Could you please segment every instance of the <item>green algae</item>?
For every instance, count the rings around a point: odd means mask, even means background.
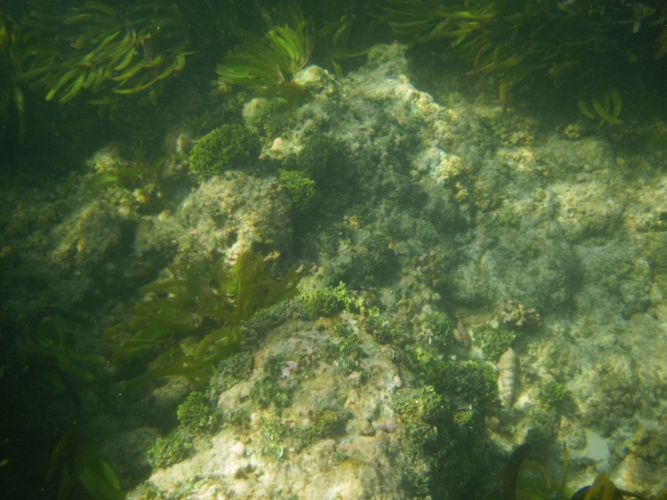
[[[206,269],[199,266],[172,265],[168,268],[173,278],[141,287],[138,292],[146,297],[144,301],[135,303],[133,317],[108,329],[105,337],[124,339],[112,358],[115,363],[128,365],[134,356],[148,349],[154,349],[169,344],[174,337],[197,339],[195,347],[189,352],[169,357],[145,373],[125,383],[131,387],[170,375],[186,376],[197,385],[206,384],[215,371],[215,364],[237,352],[243,340],[244,323],[252,319],[257,311],[293,297],[298,293],[297,287],[303,272],[292,267],[280,280],[275,280],[267,274],[264,260],[260,254],[247,252],[239,256],[235,264],[230,268],[222,258]]]
[[[188,396],[184,402],[178,408],[177,415],[183,429],[188,432],[195,434],[210,433],[216,429],[219,424],[219,417],[206,396],[201,392],[197,391],[193,391]]]
[[[298,171],[288,171],[280,169],[279,172],[279,182],[284,186],[293,202],[296,216],[304,215],[316,202],[317,197],[315,181],[309,178],[304,172]]]
[[[169,467],[190,457],[196,453],[198,447],[194,441],[194,436],[183,432],[182,428],[178,427],[167,436],[158,438],[147,452],[147,459],[151,466],[158,468],[164,468]]]
[[[551,381],[544,385],[540,392],[540,399],[545,405],[550,406],[555,406],[559,404],[563,399],[565,395],[565,388],[559,383],[555,381]]]
[[[230,168],[252,161],[259,149],[259,145],[254,136],[247,132],[245,128],[236,124],[225,124],[208,133],[194,146],[190,154],[189,161],[190,171],[198,180],[202,181],[216,175],[220,175]]]
[[[337,287],[331,287],[306,291],[299,297],[302,307],[302,312],[307,319],[315,319],[319,317],[330,317],[344,310],[356,311],[362,307],[364,302],[363,298],[354,296],[348,292],[344,283],[340,282]]]
[[[246,128],[260,138],[265,144],[269,144],[286,133],[293,128],[295,121],[294,115],[291,111],[290,104],[288,100],[282,97],[276,97],[267,99],[258,99],[259,103],[257,107],[246,121]]]
[[[100,458],[88,440],[78,428],[72,428],[63,435],[52,452],[46,476],[48,482],[54,482],[59,477],[57,490],[58,500],[66,500],[80,497],[83,489],[93,500],[123,500],[126,496],[126,492],[122,491],[117,476],[107,462]]]
[[[268,19],[269,28],[262,38],[250,33],[242,33],[242,41],[232,54],[227,55],[217,67],[218,81],[219,86],[236,85],[253,88],[263,88],[275,86],[291,81],[295,73],[305,66],[309,59],[312,48],[309,23],[304,20],[299,4],[294,2],[280,6],[279,17],[285,18],[285,23],[281,24],[272,22],[267,13],[263,18]]]

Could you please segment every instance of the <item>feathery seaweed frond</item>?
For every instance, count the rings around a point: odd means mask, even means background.
[[[268,16],[264,17],[271,26],[264,36],[260,37],[247,32],[242,34],[243,42],[217,66],[218,83],[223,86],[230,84],[258,88],[275,86],[290,81],[296,72],[303,68],[309,60],[312,48],[309,24],[303,19],[303,15],[300,10],[292,7],[288,11],[288,23],[282,24],[272,24]]]

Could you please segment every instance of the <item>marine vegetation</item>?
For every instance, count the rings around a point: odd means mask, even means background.
[[[22,142],[25,137],[25,97],[22,89],[16,78],[17,72],[15,51],[18,38],[18,27],[14,21],[0,11],[0,143],[8,124],[12,110],[15,108],[19,123],[19,137]]]
[[[219,422],[218,416],[207,398],[202,392],[196,391],[191,392],[183,403],[179,405],[177,413],[178,419],[184,429],[193,433],[209,433],[216,429]]]
[[[298,452],[321,439],[339,436],[345,434],[345,424],[351,415],[346,409],[321,409],[309,415],[310,425],[303,425],[289,421],[285,421],[275,415],[263,415],[260,419],[260,433],[261,439],[259,440],[257,450],[260,455],[274,458],[279,461],[286,457],[287,452]]]
[[[341,142],[334,138],[323,134],[316,134],[306,140],[303,148],[296,157],[296,167],[316,182],[317,186],[325,192],[333,187],[341,185],[350,177],[347,169],[349,163],[346,157],[344,146]]]
[[[495,325],[487,323],[475,329],[474,342],[476,345],[480,346],[486,359],[496,363],[503,353],[510,347],[512,343],[520,334],[513,330],[508,328],[502,323]]]
[[[180,424],[165,437],[158,438],[147,452],[147,459],[152,466],[159,468],[165,468],[181,461],[195,454],[197,450],[206,445],[208,437],[219,427],[220,417],[207,398],[202,392],[192,391],[178,408],[177,413]]]
[[[157,90],[152,87],[185,67],[188,50],[186,32],[187,24],[176,5],[167,1],[146,2],[116,7],[97,1],[89,1],[63,15],[56,15],[38,10],[19,20],[17,38],[19,43],[12,59],[17,69],[17,80],[34,88],[42,87],[47,91],[45,100],[57,99],[62,104],[74,99],[84,89],[95,95],[102,93],[103,97],[90,101],[96,104],[110,104],[115,100],[114,96],[137,94],[150,89],[149,99],[155,102]]]
[[[218,85],[223,88],[229,85],[237,85],[253,88],[267,88],[290,82],[296,72],[303,68],[309,60],[312,47],[310,29],[297,2],[291,2],[290,4],[281,6],[279,16],[286,22],[274,24],[266,12],[264,18],[270,27],[263,37],[247,32],[242,34],[242,43],[217,66]]]
[[[565,388],[559,383],[555,381],[551,381],[544,386],[540,392],[540,399],[545,405],[550,406],[555,406],[559,404],[563,399],[565,395]]]
[[[278,281],[268,275],[262,255],[248,251],[239,256],[231,268],[221,257],[206,270],[204,265],[175,265],[167,266],[172,278],[141,287],[138,292],[144,299],[135,303],[131,319],[107,329],[106,338],[115,338],[121,343],[112,359],[118,364],[128,364],[137,353],[175,343],[178,339],[188,338],[195,342],[186,354],[178,346],[175,351],[164,350],[162,359],[158,357],[152,369],[126,383],[131,386],[170,375],[183,375],[198,385],[206,384],[214,371],[217,363],[232,354],[240,347],[243,340],[244,323],[250,320],[257,311],[298,295],[297,285],[303,275],[302,271],[292,268]]]
[[[271,144],[276,138],[281,136],[292,128],[294,124],[294,117],[291,111],[289,102],[285,99],[281,97],[274,97],[272,98],[256,98],[249,104],[254,104],[254,108],[251,116],[246,121],[246,127],[253,133],[260,137],[264,143]]]
[[[49,379],[62,386],[64,377],[77,381],[89,383],[94,380],[95,376],[91,368],[104,362],[104,356],[96,354],[82,352],[75,349],[67,342],[65,333],[52,317],[42,316],[48,312],[41,313],[35,310],[35,316],[23,321],[24,330],[19,343],[19,355],[23,362],[34,364],[43,373],[50,373]]]
[[[279,182],[284,186],[293,202],[295,211],[299,214],[305,213],[312,206],[316,199],[316,189],[315,182],[304,173],[300,171],[288,171],[280,169],[279,172]]]
[[[338,286],[312,290],[304,292],[299,298],[303,315],[309,319],[315,319],[319,317],[329,317],[334,315],[343,310],[350,310],[357,311],[362,307],[364,302],[363,298],[353,296],[348,292],[344,283],[340,282]]]
[[[92,500],[123,500],[127,493],[121,490],[119,481],[114,472],[107,462],[98,457],[93,447],[79,429],[73,428],[64,434],[52,452],[47,475],[47,482],[55,482],[59,476],[57,500],[67,500],[71,498],[80,498],[80,490],[86,491]]]
[[[525,443],[520,446],[512,453],[507,462],[503,476],[501,500],[544,500],[554,498],[561,500],[621,500],[625,498],[633,498],[643,500],[665,500],[667,496],[667,486],[663,487],[656,495],[646,495],[630,492],[617,487],[608,477],[605,473],[599,473],[592,484],[581,488],[573,493],[566,483],[568,466],[568,454],[567,447],[564,442],[564,454],[563,477],[558,481],[553,481],[543,466],[538,462],[529,457],[534,454],[535,446]]]
[[[165,468],[182,461],[194,455],[197,451],[197,445],[194,441],[194,435],[185,434],[179,426],[166,436],[158,438],[152,446],[147,450],[146,457],[150,465],[157,468]]]
[[[255,157],[254,153],[259,150],[259,144],[255,137],[248,133],[243,126],[235,124],[225,124],[208,133],[193,147],[189,159],[189,165],[190,171],[198,180],[203,181],[213,176],[218,175],[242,161],[248,161]]]
[[[359,17],[359,13],[356,2],[325,2],[318,4],[328,11],[322,15],[323,25],[316,32],[313,53],[313,57],[317,62],[333,70],[337,78],[342,78],[344,74],[342,63],[357,59],[367,54],[369,50],[362,47],[349,48],[350,40],[355,22]],[[338,13],[336,7],[343,9],[343,13]]]
[[[591,118],[600,119],[604,123],[619,124],[620,94],[614,89],[628,71],[642,71],[655,66],[666,51],[667,33],[663,25],[665,6],[660,2],[631,3],[615,2],[608,4],[595,0],[572,2],[543,2],[502,0],[498,2],[461,0],[445,3],[429,0],[390,0],[377,3],[372,12],[380,23],[385,23],[396,33],[408,37],[414,44],[433,43],[442,48],[442,57],[446,60],[465,59],[470,67],[467,75],[477,78],[477,88],[489,83],[497,88],[499,99],[505,110],[511,103],[511,91],[530,74],[533,79],[527,86],[535,86],[544,75],[557,86],[571,87],[583,114]],[[594,108],[588,112],[590,103]]]

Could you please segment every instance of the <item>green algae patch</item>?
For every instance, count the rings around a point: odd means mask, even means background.
[[[255,157],[259,150],[259,144],[255,137],[248,133],[243,126],[235,124],[226,124],[208,133],[193,147],[189,159],[189,165],[190,171],[198,180],[202,181],[221,173],[240,164],[249,161]]]
[[[163,438],[159,438],[147,452],[147,459],[151,466],[158,468],[166,468],[184,460],[194,455],[197,451],[197,447],[194,442],[194,436],[185,433],[179,426],[167,436]]]
[[[551,381],[546,384],[540,391],[540,400],[547,406],[552,407],[558,405],[563,399],[565,395],[565,388],[559,383],[555,381]]]
[[[273,140],[289,131],[294,125],[294,117],[290,111],[290,105],[288,101],[280,96],[273,98],[259,98],[255,99],[248,104],[244,110],[244,115],[248,115],[245,122],[248,129],[262,139],[263,142],[270,144]]]
[[[313,206],[317,196],[315,180],[310,179],[303,171],[288,171],[280,169],[279,174],[279,182],[284,186],[293,202],[295,211],[300,215]]]
[[[196,434],[213,432],[219,423],[219,418],[207,397],[201,392],[197,391],[193,391],[179,407],[177,413],[178,419],[185,430]]]
[[[315,319],[319,317],[330,317],[344,310],[359,310],[363,305],[363,298],[355,297],[348,292],[344,283],[340,282],[338,286],[312,290],[305,292],[299,297],[302,307],[302,313],[308,319]]]

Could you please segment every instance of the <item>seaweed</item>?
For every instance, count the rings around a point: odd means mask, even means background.
[[[315,181],[311,180],[303,171],[288,171],[279,169],[279,181],[285,188],[293,203],[294,210],[297,215],[305,215],[312,206],[317,197]]]
[[[116,7],[97,1],[88,1],[82,7],[72,8],[67,14],[56,16],[37,10],[20,20],[19,39],[24,42],[13,58],[18,69],[17,80],[47,89],[45,99],[49,101],[57,98],[58,102],[65,103],[73,99],[84,89],[95,95],[105,90],[106,97],[89,101],[94,104],[111,104],[114,100],[113,95],[128,95],[141,93],[183,69],[188,55],[187,24],[176,4],[163,1]],[[150,100],[155,101],[156,90],[152,90]],[[59,43],[48,43],[54,36]]]
[[[219,419],[217,414],[207,398],[202,392],[196,391],[192,391],[188,396],[184,402],[178,408],[177,415],[183,429],[189,433],[198,434],[207,434],[213,432],[217,427],[219,423]]]
[[[122,338],[121,344],[114,354],[113,360],[118,363],[148,349],[161,346],[176,338],[189,336],[198,340],[193,351],[162,364],[127,382],[131,386],[169,375],[183,375],[199,385],[206,383],[214,371],[216,363],[234,353],[240,346],[243,339],[244,323],[250,320],[257,311],[293,297],[298,293],[297,286],[304,272],[293,267],[278,281],[268,276],[262,255],[247,251],[239,256],[231,269],[223,257],[218,259],[207,272],[201,266],[173,264],[167,268],[173,277],[141,287],[137,292],[144,297],[142,301],[135,302],[133,317],[108,329],[105,335],[107,339],[114,337]]]
[[[16,55],[15,55],[18,38],[19,27],[14,20],[0,11],[0,140],[4,134],[11,116],[12,102],[19,122],[19,138],[22,143],[25,138],[25,98],[24,93],[17,79]]]
[[[304,20],[299,4],[292,1],[287,7],[281,6],[280,14],[287,21],[282,24],[274,23],[265,12],[264,17],[270,27],[262,38],[249,32],[240,33],[242,41],[231,54],[227,55],[217,69],[219,87],[224,88],[228,85],[236,85],[253,88],[267,88],[290,82],[296,72],[303,68],[309,60],[312,47],[309,23]]]
[[[84,489],[93,500],[123,500],[126,496],[126,492],[121,490],[119,482],[113,470],[106,461],[100,459],[89,441],[78,428],[72,428],[64,434],[52,452],[47,474],[47,482],[54,482],[59,472],[60,478],[58,485],[58,500],[66,500],[72,498],[79,498],[78,490]]]
[[[213,176],[222,174],[225,170],[246,159],[253,156],[253,152],[257,151],[259,144],[255,137],[247,132],[245,128],[237,124],[225,124],[208,133],[193,147],[189,159],[189,165],[190,171],[198,180],[203,181]]]
[[[600,119],[598,128],[607,123],[617,125],[623,123],[619,118],[622,105],[620,96],[617,90],[613,87],[609,85],[604,85],[592,92],[587,93],[582,90],[577,97],[577,104],[582,114],[591,119]]]
[[[66,340],[66,334],[52,317],[42,317],[38,312],[32,311],[36,316],[24,321],[24,331],[19,342],[21,356],[27,359],[32,359],[43,373],[53,372],[57,379],[61,379],[61,375],[65,375],[71,379],[87,383],[92,383],[96,376],[89,368],[105,362],[104,356],[91,353],[82,352],[71,347]]]
[[[570,85],[582,113],[590,118],[599,118],[604,123],[618,124],[621,107],[619,94],[612,85],[613,81],[623,81],[623,68],[637,67],[640,60],[647,69],[667,52],[667,29],[663,28],[655,38],[656,44],[645,43],[645,36],[633,36],[644,24],[646,32],[654,33],[664,18],[666,8],[658,2],[634,5],[608,6],[596,0],[539,3],[531,0],[493,2],[489,0],[474,2],[463,0],[445,3],[428,0],[391,0],[377,3],[370,11],[379,22],[388,25],[394,32],[408,37],[413,45],[428,43],[436,45],[439,40],[447,40],[448,46],[439,44],[443,60],[465,59],[470,68],[466,75],[478,78],[477,89],[489,82],[497,87],[499,100],[505,111],[510,106],[512,90],[530,74],[534,77],[525,87],[533,87],[539,79],[545,77],[559,87]],[[584,82],[592,82],[602,88],[583,95],[579,90]]]

